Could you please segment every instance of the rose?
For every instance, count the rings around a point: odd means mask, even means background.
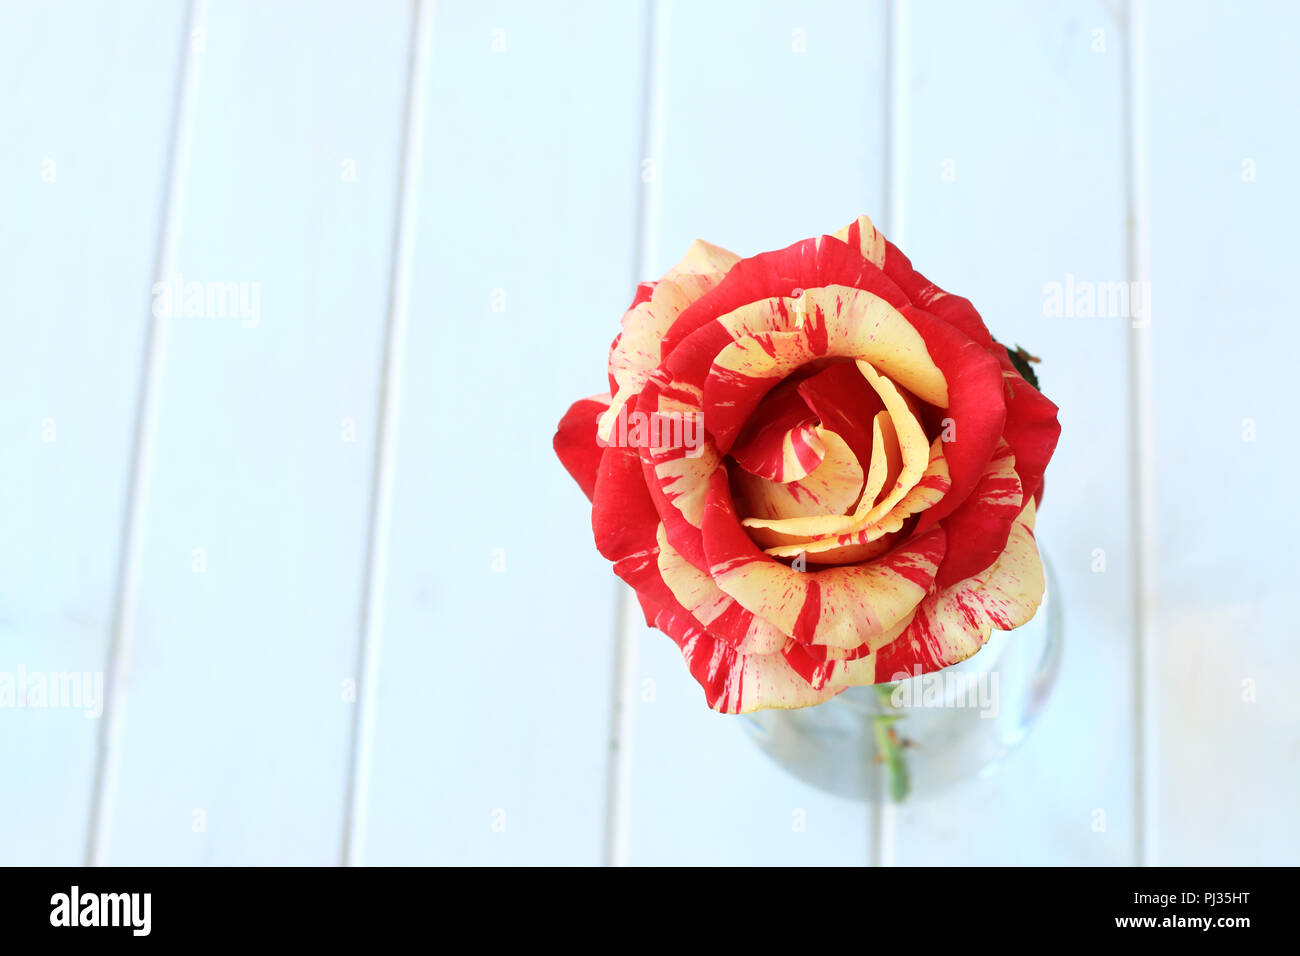
[[[577,401],[560,422],[554,450],[591,501],[596,546],[637,594],[647,620],[677,642],[710,707],[726,713],[816,705],[851,685],[887,682],[954,664],[979,650],[994,627],[1007,631],[1033,617],[1045,583],[1032,529],[1044,471],[1058,438],[1057,410],[1017,369],[1016,356],[994,341],[971,303],[926,281],[865,216],[836,233],[745,259],[699,240],[660,281],[640,284],[609,355],[610,393]]]

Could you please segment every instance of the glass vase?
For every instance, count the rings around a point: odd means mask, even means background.
[[[788,772],[817,788],[846,798],[869,802],[899,802],[933,796],[960,780],[992,772],[1025,737],[1050,694],[1059,664],[1062,642],[1062,613],[1051,565],[1042,557],[1047,584],[1043,603],[1032,620],[1011,632],[994,631],[985,646],[968,660],[943,669],[890,684],[852,687],[820,706],[791,710],[764,710],[746,716],[743,725],[760,748]]]

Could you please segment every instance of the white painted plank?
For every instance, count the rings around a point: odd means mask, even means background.
[[[20,667],[31,680],[46,681],[52,672],[102,675],[112,613],[137,390],[164,187],[178,58],[183,44],[184,4],[153,2],[114,7],[67,3],[11,3],[0,6],[0,126],[5,132],[0,158],[0,437],[5,464],[0,480],[0,681],[17,681]],[[86,719],[82,707],[16,709],[8,703],[0,711],[0,765],[7,767],[0,793],[0,864],[75,865],[83,861],[99,720]],[[77,687],[96,695],[95,676]]]
[[[1007,0],[977,6],[954,1],[899,4],[898,211],[894,238],[920,270],[944,288],[971,299],[998,340],[1024,346],[1043,359],[1038,371],[1044,392],[1061,407],[1062,439],[1047,474],[1037,540],[1056,568],[1065,624],[1065,648],[1058,684],[1044,714],[1019,753],[993,776],[964,783],[938,798],[902,807],[886,817],[885,862],[988,864],[1125,864],[1135,860],[1132,547],[1130,500],[1129,399],[1126,317],[1049,317],[1045,308],[1046,283],[1125,281],[1124,48],[1122,28],[1103,3],[1042,4]]]
[[[353,707],[345,698],[344,682],[355,678],[362,585],[410,23],[408,3],[228,3],[212,4],[190,54],[198,58],[177,231],[162,268],[164,281],[241,284],[238,315],[211,300],[196,317],[189,302],[163,324],[165,335],[143,502],[137,591],[126,595],[134,625],[122,638],[122,690],[103,796],[100,859],[111,863],[316,864],[340,860]]]
[[[602,855],[616,579],[591,542],[590,506],[550,451],[555,425],[573,400],[605,389],[607,350],[633,292],[640,160],[644,20],[641,5],[597,3],[554,5],[439,3],[435,14],[414,219],[413,276],[403,355],[391,525],[377,647],[373,730],[362,742],[371,774],[357,808],[356,861],[364,863],[599,863]]]
[[[880,221],[885,203],[885,13],[883,4],[770,2],[750,4],[676,3],[659,18],[664,40],[660,63],[660,125],[651,156],[658,177],[647,278],[658,277],[699,237],[748,255],[837,230],[865,212]],[[669,637],[637,625],[629,807],[628,859],[635,864],[862,864],[870,859],[869,811],[861,805],[825,795],[787,776],[747,739],[738,717],[712,714]]]
[[[1148,122],[1145,154],[1150,276],[1154,306],[1149,342],[1155,502],[1149,615],[1152,623],[1151,859],[1162,864],[1293,864],[1300,853],[1300,828],[1294,811],[1300,792],[1300,701],[1292,688],[1300,663],[1294,607],[1300,584],[1291,507],[1297,462],[1294,429],[1294,361],[1300,350],[1300,330],[1284,289],[1300,253],[1295,223],[1300,213],[1300,132],[1293,118],[1300,91],[1293,50],[1300,12],[1288,5],[1154,2],[1145,4],[1142,85]]]

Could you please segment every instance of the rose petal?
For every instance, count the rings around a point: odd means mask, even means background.
[[[824,459],[809,475],[797,481],[782,483],[756,477],[742,470],[736,473],[735,480],[747,513],[775,519],[845,512],[853,508],[862,493],[864,475],[861,466],[846,442],[835,433],[818,426],[816,430],[818,441],[825,449]]]
[[[869,508],[878,501],[885,488],[896,483],[902,471],[902,457],[892,417],[887,411],[881,411],[874,418],[871,425],[872,443],[868,472],[861,501]]]
[[[964,660],[976,652],[987,640],[993,627],[1007,631],[1027,622],[1037,610],[1046,586],[1033,532],[1035,506],[1031,497],[1012,527],[1005,550],[989,568],[925,598],[911,624],[896,640],[877,653],[872,682],[886,682],[935,670]]]
[[[891,546],[888,540],[901,529],[911,516],[926,509],[943,497],[950,485],[940,442],[937,438],[931,445],[929,464],[920,481],[884,516],[872,523],[856,527],[842,534],[819,536],[794,542],[781,542],[764,550],[775,557],[791,557],[803,552],[809,561],[823,564],[860,562],[883,552]]]
[[[704,423],[725,455],[767,391],[801,366],[822,358],[839,357],[869,362],[892,380],[929,403],[946,406],[948,399],[946,380],[928,353],[923,339],[902,315],[885,300],[869,292],[842,286],[807,289],[799,299],[782,297],[752,303],[719,318],[716,323],[729,333],[726,345],[710,327],[697,332],[669,357],[666,366],[676,380],[703,387]],[[722,347],[714,352],[703,381],[697,377],[703,364],[697,350],[710,348],[719,343]]]
[[[633,449],[609,448],[598,478],[593,517],[598,548],[614,565],[615,572],[635,589],[648,624],[666,632],[681,645],[687,635],[705,638],[691,653],[700,654],[703,647],[735,645],[747,650],[770,650],[778,660],[786,637],[721,593],[708,579],[687,581],[683,577],[689,567],[675,551],[665,555],[659,547],[667,540],[641,477],[639,458]],[[721,701],[724,707],[782,706],[774,702],[782,691],[773,682],[771,664],[746,663],[733,651],[733,657],[722,656],[734,668],[740,668],[735,680],[759,667],[768,677],[750,680],[743,694],[734,680],[729,683],[716,668],[703,668],[699,659],[692,668],[711,695],[710,707]],[[707,623],[697,618],[679,600],[676,592],[692,595],[692,601],[709,619]],[[832,695],[815,696],[801,690],[797,699],[812,703]],[[660,566],[670,569],[667,579]]]
[[[993,564],[1004,549],[1013,524],[1023,508],[1024,494],[1015,469],[1015,459],[1007,442],[1000,441],[997,451],[970,495],[942,524],[948,532],[950,544],[937,575],[937,584],[943,588],[974,575]]]
[[[949,514],[964,501],[981,477],[1000,440],[1006,416],[1001,370],[993,356],[960,330],[920,309],[908,307],[901,310],[925,341],[926,348],[948,383],[949,399],[943,426],[945,442],[944,453],[951,481],[951,489],[940,502],[923,513],[917,531],[927,530]]]
[[[605,450],[597,477],[593,499],[592,524],[596,545],[601,554],[613,563],[615,572],[640,592],[646,590],[655,591],[660,585],[656,557],[656,531],[660,522],[645,482],[638,453],[632,448],[610,447]]]
[[[746,713],[765,708],[788,709],[810,706],[824,702],[842,691],[842,687],[814,688],[791,668],[781,653],[762,655],[741,653],[697,626],[687,617],[662,608],[655,616],[654,625],[669,635],[678,645],[692,675],[703,688],[707,705],[717,712],[732,714]]]
[[[870,386],[852,361],[841,361],[822,370],[798,383],[797,391],[818,421],[844,439],[865,468],[871,460],[872,448],[872,423],[878,413],[884,411],[884,406],[877,392]]]
[[[887,410],[888,420],[878,417],[873,424],[872,465],[868,472],[866,487],[856,511],[853,515],[821,512],[802,517],[771,519],[760,517],[745,518],[744,525],[751,528],[765,528],[789,534],[823,536],[848,534],[869,527],[889,515],[891,511],[920,481],[931,460],[929,443],[913,409],[891,380],[879,374],[870,363],[860,360],[856,363],[861,373],[878,393]],[[888,456],[891,446],[896,442],[902,466],[896,470],[894,460],[888,458],[888,473],[882,475],[881,457],[875,447],[877,430],[881,437],[881,447]],[[874,500],[879,481],[888,489],[881,501]]]
[[[763,617],[799,642],[851,647],[880,638],[914,610],[930,586],[944,550],[944,534],[941,528],[912,539],[886,555],[868,563],[807,572],[797,572],[760,551],[738,522],[725,474],[719,472],[712,477],[703,530],[704,547],[714,582],[748,610]]]
[[[786,644],[782,652],[792,669],[817,690],[833,687],[844,688],[854,683],[872,683],[875,671],[876,652],[871,644],[865,643],[854,648],[835,648],[818,645],[804,645],[790,639]],[[886,647],[907,629],[915,616],[915,612],[902,620],[881,639]]]
[[[833,236],[860,252],[863,257],[877,267],[881,267],[885,264],[887,242],[882,234],[878,232],[868,217],[861,214],[854,222],[835,232]],[[908,291],[904,286],[904,292]]]
[[[760,254],[740,261],[728,273],[721,283],[682,313],[663,338],[662,351],[664,357],[673,354],[686,339],[721,316],[745,305],[776,297],[796,297],[799,290],[836,285],[865,289],[883,298],[897,309],[907,305],[909,300],[902,290],[877,267],[864,259],[859,252],[841,241],[828,236],[801,240],[784,249]]]
[[[709,575],[695,567],[673,548],[661,524],[657,533],[658,556],[657,565],[661,578],[678,602],[712,635],[725,641],[736,650],[748,654],[766,654],[779,652],[788,638],[769,622],[745,609],[717,587]]]
[[[575,480],[589,500],[593,497],[598,468],[604,449],[597,442],[597,420],[608,407],[611,398],[607,395],[597,395],[575,402],[561,420],[553,440],[553,449],[566,469]]]
[[[1007,388],[1007,419],[1002,433],[1015,456],[1016,468],[1026,496],[1038,499],[1041,491],[1044,470],[1054,451],[1061,432],[1057,406],[1021,377],[1011,362],[1006,348],[995,346]]]
[[[856,516],[861,524],[870,524],[887,515],[920,480],[930,460],[929,442],[914,409],[891,380],[881,375],[871,363],[859,359],[856,364],[861,372],[880,396],[894,426],[898,448],[902,461],[902,468],[883,498],[874,504],[863,501]]]
[[[824,460],[826,450],[816,430],[817,419],[799,391],[791,387],[776,389],[765,398],[731,451],[734,461],[751,474],[774,482],[788,482],[804,478]]]
[[[623,330],[615,341],[609,357],[609,373],[616,384],[610,408],[600,422],[599,431],[602,438],[608,439],[618,414],[642,388],[649,374],[661,361],[661,343],[664,335],[683,311],[720,282],[725,274],[739,259],[734,253],[697,239],[681,261],[655,284],[642,284],[633,305],[622,318]]]

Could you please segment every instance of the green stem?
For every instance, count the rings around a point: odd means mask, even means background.
[[[907,765],[903,753],[903,744],[893,725],[901,719],[901,714],[883,714],[872,717],[872,728],[878,757],[885,766],[891,799],[895,802],[902,802],[909,792],[910,782]],[[892,685],[884,684],[874,686],[881,706],[892,707]]]

